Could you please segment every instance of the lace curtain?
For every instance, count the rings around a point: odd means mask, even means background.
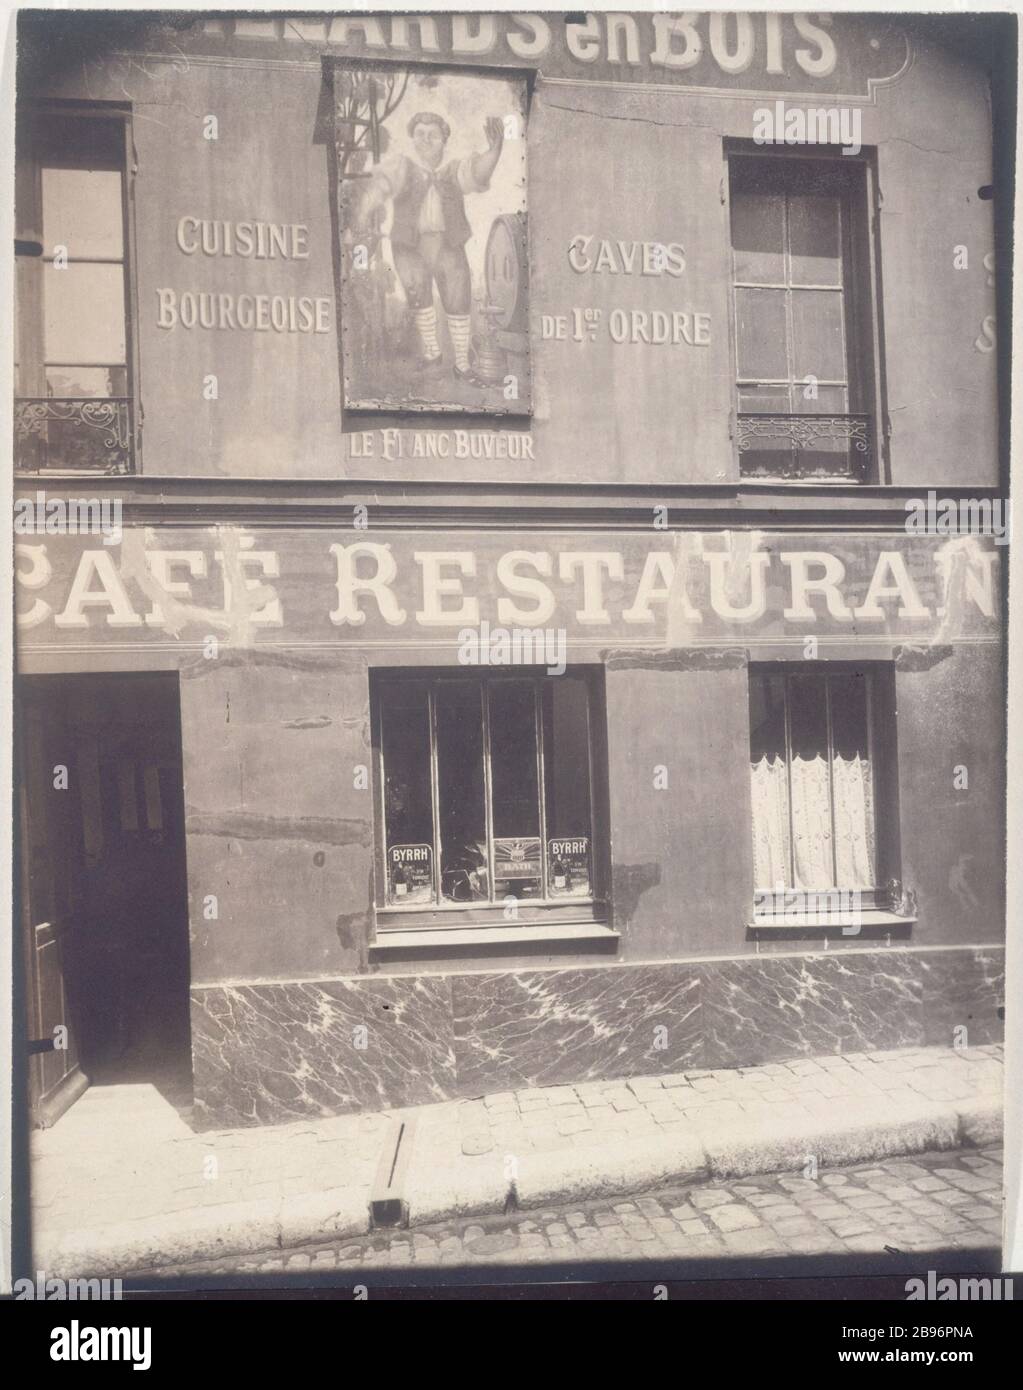
[[[755,882],[759,890],[783,887],[814,891],[830,888],[863,889],[874,886],[874,812],[871,769],[868,759],[834,757],[829,778],[828,760],[820,755],[811,759],[793,758],[791,773],[791,816],[789,805],[789,779],[783,758],[763,758],[751,764]],[[834,793],[834,846],[833,850],[831,800]],[[790,866],[790,834],[794,874]]]

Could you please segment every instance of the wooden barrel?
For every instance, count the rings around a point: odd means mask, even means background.
[[[527,291],[528,278],[526,230],[526,213],[497,216],[492,224],[485,253],[485,268],[487,303],[493,325],[500,329],[520,331],[526,329],[528,312]]]

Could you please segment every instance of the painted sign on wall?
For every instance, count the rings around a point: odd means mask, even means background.
[[[709,646],[732,640],[801,642],[809,635],[850,640],[893,639],[935,643],[999,639],[998,553],[990,538],[976,535],[817,535],[750,532],[655,532],[484,534],[283,530],[224,527],[125,529],[119,544],[105,545],[96,537],[48,536],[16,545],[18,622],[23,646],[144,643],[325,646],[427,648],[469,662],[469,637],[486,632],[487,653],[524,650],[506,639],[509,634],[561,632],[576,661],[584,648]]]
[[[793,92],[814,91],[866,98],[907,70],[910,50],[904,32],[883,15],[870,15],[865,23],[853,17],[823,13],[625,12],[549,12],[398,15],[253,17],[202,20],[190,35],[174,30],[175,46],[252,55],[272,45],[277,51],[315,48],[375,58],[539,66],[545,78],[591,85],[603,82],[670,83],[715,95],[744,90]]]
[[[526,222],[526,81],[455,71],[340,62],[333,66],[334,132],[339,198],[342,343],[346,405],[351,409],[401,409],[519,414],[529,412],[529,383]]]

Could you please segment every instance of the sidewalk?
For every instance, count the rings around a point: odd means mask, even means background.
[[[197,1133],[152,1086],[93,1087],[53,1128],[32,1134],[34,1267],[51,1275],[114,1276],[180,1263],[365,1234],[370,1226],[370,1199],[383,1193],[400,1201],[411,1225],[640,1191],[656,1186],[784,1171],[801,1174],[811,1159],[819,1168],[964,1145],[997,1145],[1001,1140],[1002,1048],[992,1044],[960,1052],[938,1047],[823,1057],[747,1068],[524,1090],[406,1110],[328,1118],[273,1127]],[[392,1163],[401,1126],[400,1162]]]

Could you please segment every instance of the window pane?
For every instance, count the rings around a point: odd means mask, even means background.
[[[436,726],[441,849],[441,883],[444,900],[460,902],[490,899],[486,828],[481,687],[477,681],[441,681],[435,686]]]
[[[824,677],[814,674],[797,674],[789,680],[790,712],[790,733],[793,758],[813,759],[827,757],[827,715],[825,697]]]
[[[433,900],[433,835],[428,698],[426,684],[398,681],[384,687],[381,700],[381,729],[385,787],[384,798],[388,899],[389,903],[429,902]]]
[[[785,760],[786,751],[784,697],[784,681],[780,675],[756,675],[751,678],[750,705],[750,736],[752,761],[758,761],[762,758]]]
[[[859,672],[846,672],[830,675],[829,680],[831,690],[833,738],[834,751],[837,756],[865,758],[869,757],[867,711],[867,690],[868,676]]]
[[[52,256],[56,245],[66,246],[70,262],[95,258],[118,259],[123,258],[122,182],[120,172],[105,170],[43,168],[42,175],[43,231],[46,256]]]
[[[123,168],[125,156],[125,130],[123,122],[117,119],[105,119],[79,113],[43,115],[35,122],[32,138],[41,165],[71,165],[90,170],[117,170]]]
[[[784,221],[784,200],[782,196],[738,190],[733,187],[731,195],[731,231],[734,260],[734,277],[737,282],[784,283],[783,237]]]
[[[739,392],[739,413],[780,414],[789,414],[791,409],[789,389],[785,387],[762,386],[755,388],[742,388]]]
[[[790,275],[793,284],[842,285],[840,202],[837,197],[794,195],[789,199],[789,226],[791,265]]]
[[[798,410],[802,413],[828,415],[849,413],[848,388],[843,386],[826,386],[818,385],[816,389],[816,399],[806,399],[803,394],[804,388],[796,386],[796,396]]]
[[[52,397],[127,397],[127,369],[123,367],[94,367],[50,366],[45,369],[47,394]]]
[[[827,711],[824,679],[816,675],[796,675],[788,681],[791,749],[792,754],[790,772],[795,879],[793,887],[814,890],[835,886],[832,849],[831,808],[827,732]]]
[[[846,381],[846,362],[841,294],[835,292],[803,290],[792,292],[792,306],[794,349],[794,367],[796,378],[812,375],[821,380]]]
[[[126,360],[124,291],[123,268],[119,265],[73,264],[64,269],[56,269],[51,263],[44,266],[44,353],[46,363],[65,364],[124,364]]]
[[[735,303],[738,355],[738,375],[740,379],[788,380],[789,374],[786,347],[787,336],[786,329],[785,291],[737,288],[735,292]]]
[[[494,850],[495,891],[498,896],[535,897],[541,894],[541,854],[536,732],[535,687],[532,681],[498,681],[489,683],[489,712]]]
[[[542,692],[548,891],[550,897],[586,897],[592,893],[592,848],[587,685],[584,677],[566,675],[544,681]]]

